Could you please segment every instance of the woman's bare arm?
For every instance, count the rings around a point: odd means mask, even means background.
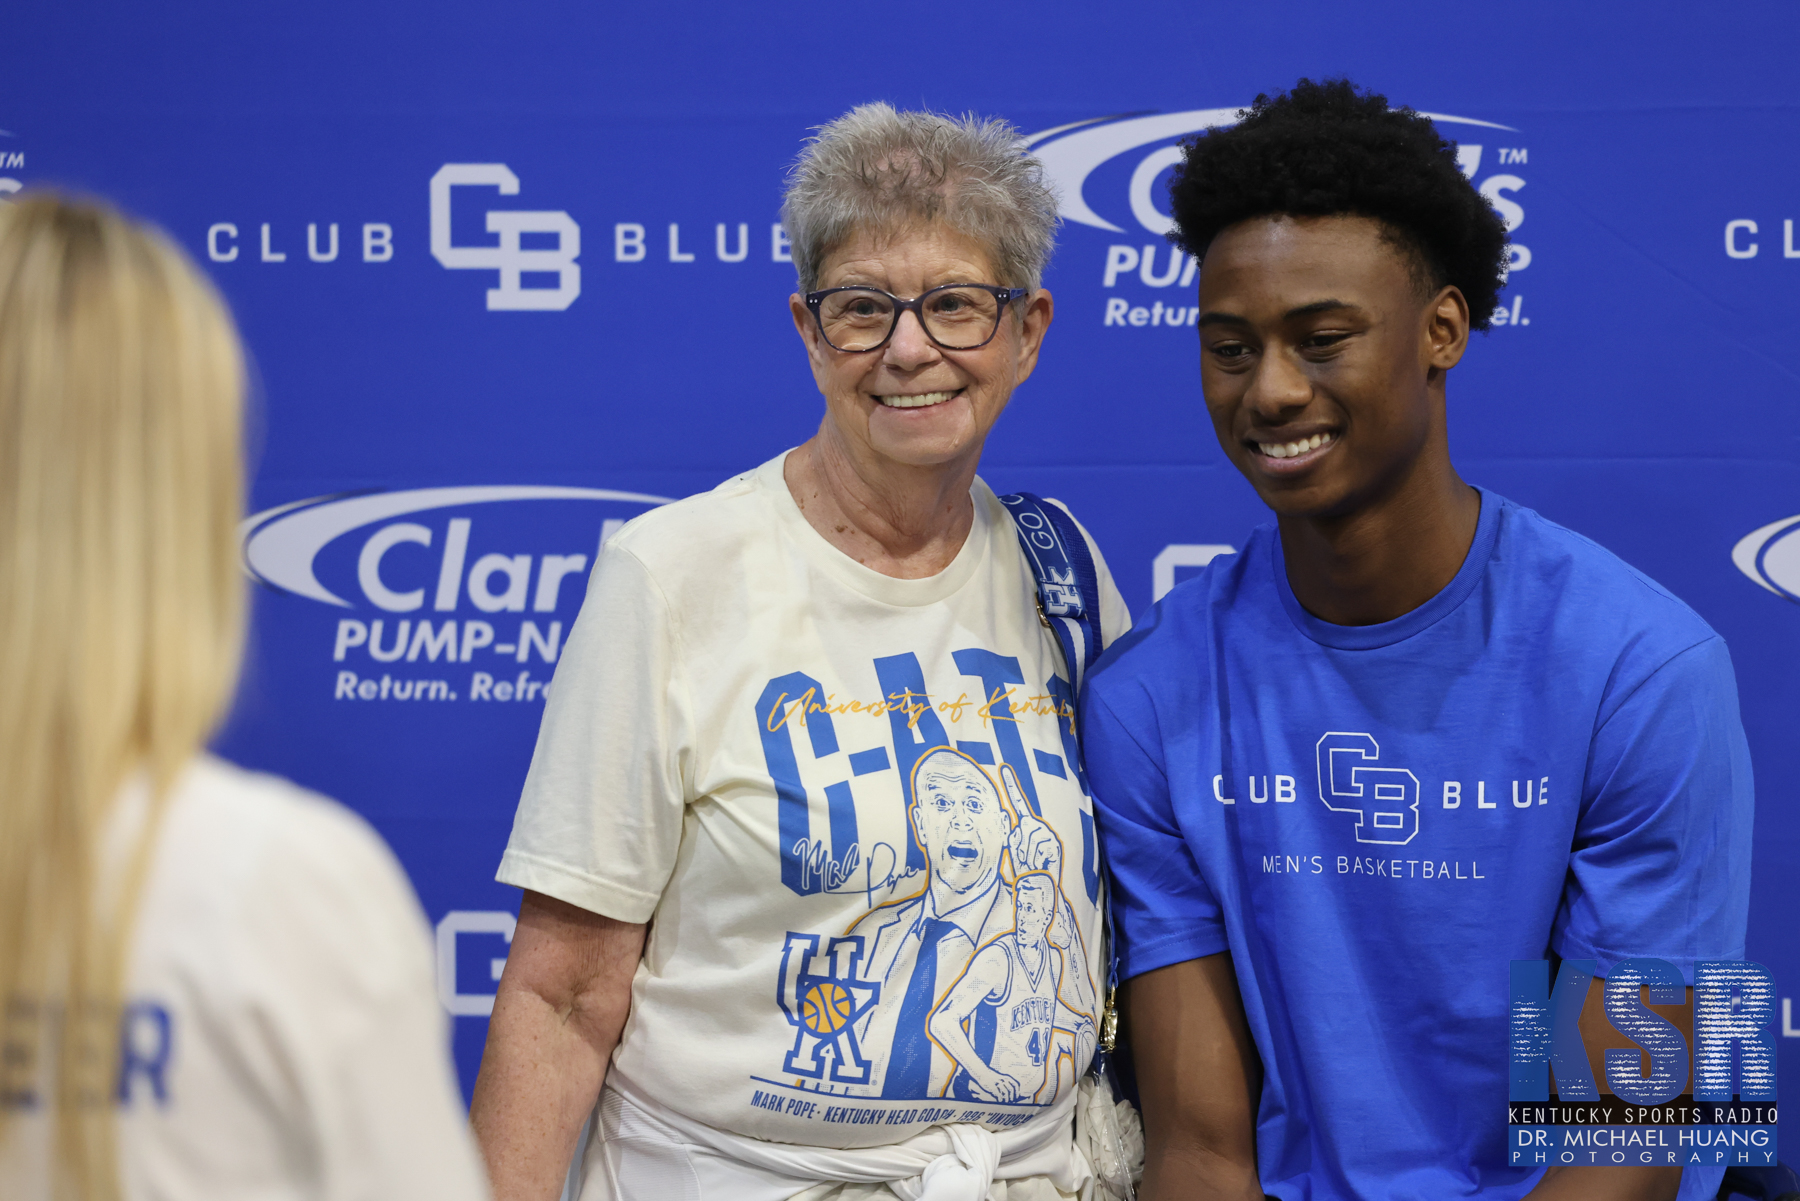
[[[594,1105],[630,1007],[632,981],[642,953],[647,927],[608,918],[527,890],[496,999],[472,1104],[471,1120],[490,1175],[496,1201],[554,1201],[560,1195],[579,1133]]]

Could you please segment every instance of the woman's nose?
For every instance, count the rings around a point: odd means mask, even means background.
[[[884,349],[886,360],[897,367],[910,370],[926,364],[938,357],[938,350],[925,332],[916,314],[910,311],[901,312],[895,331]]]

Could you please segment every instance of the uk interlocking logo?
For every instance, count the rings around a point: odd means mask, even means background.
[[[1768,969],[1749,961],[1711,961],[1695,964],[1692,1007],[1693,1053],[1690,1085],[1689,1046],[1680,1029],[1650,1007],[1687,1006],[1686,982],[1679,968],[1659,958],[1631,958],[1614,964],[1603,982],[1604,1011],[1612,1028],[1637,1046],[1604,1052],[1605,1094],[1596,1086],[1581,1028],[1583,1008],[1598,967],[1595,959],[1562,960],[1553,992],[1549,987],[1549,964],[1542,960],[1511,961],[1509,1038],[1509,1162],[1516,1166],[1681,1166],[1772,1167],[1777,1161],[1777,1100],[1774,1022],[1776,989]],[[1549,1081],[1554,1071],[1558,1099],[1551,1103]],[[1647,1076],[1640,1061],[1651,1060]]]
[[[454,187],[492,187],[505,196],[520,194],[520,178],[503,163],[452,163],[443,165],[430,180],[430,243],[432,255],[447,269],[497,271],[499,286],[486,291],[486,306],[489,311],[564,311],[581,295],[581,273],[577,260],[581,251],[580,228],[567,211],[491,209],[485,213],[485,230],[500,236],[497,246],[461,246],[452,244],[452,208]],[[553,236],[555,248],[524,248],[524,235]],[[526,286],[526,276],[555,276],[555,287]]]
[[[831,938],[823,955],[819,954],[820,935],[789,932],[783,954],[777,1000],[787,1021],[796,1029],[795,1042],[784,1061],[784,1071],[804,1078],[848,1084],[869,1084],[872,1065],[857,1041],[856,1025],[874,1008],[881,994],[881,983],[858,978],[859,962],[864,952],[864,940],[861,935]]]
[[[1371,766],[1380,758],[1380,746],[1371,734],[1356,732],[1329,732],[1319,740],[1316,751],[1319,794],[1325,806],[1335,812],[1356,814],[1355,837],[1360,843],[1402,846],[1412,841],[1419,831],[1420,782],[1414,772],[1401,767]]]

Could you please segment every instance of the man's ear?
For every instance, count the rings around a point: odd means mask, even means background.
[[[1444,371],[1456,366],[1466,349],[1470,330],[1470,314],[1467,300],[1455,285],[1447,285],[1436,293],[1428,304],[1425,315],[1426,327],[1427,366],[1435,371]]]

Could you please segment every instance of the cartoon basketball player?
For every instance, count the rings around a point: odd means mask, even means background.
[[[951,1092],[961,1099],[1045,1104],[1054,1098],[1057,1079],[1054,1070],[1057,1029],[1068,1031],[1076,1041],[1078,1063],[1090,1054],[1096,1030],[1091,1015],[1074,1011],[1059,996],[1064,964],[1047,937],[1060,900],[1057,882],[1048,873],[1032,872],[1015,881],[1016,928],[984,946],[935,1009],[928,1024],[933,1039],[960,1065]]]
[[[928,863],[927,885],[915,896],[871,910],[845,933],[863,939],[862,980],[881,982],[880,997],[859,1033],[860,1045],[881,1055],[881,1096],[893,1098],[944,1096],[957,1065],[933,1041],[927,1028],[931,1015],[949,984],[964,973],[977,949],[1015,929],[1013,894],[1000,870],[1008,853],[1015,872],[1038,871],[1059,879],[1062,866],[1062,844],[1053,830],[1029,808],[1010,766],[1000,769],[1008,800],[978,763],[953,748],[941,747],[920,758],[913,772],[912,826]],[[1063,950],[1078,982],[1078,1004],[1093,995],[1073,918],[1054,891],[1046,906],[1050,943]]]

